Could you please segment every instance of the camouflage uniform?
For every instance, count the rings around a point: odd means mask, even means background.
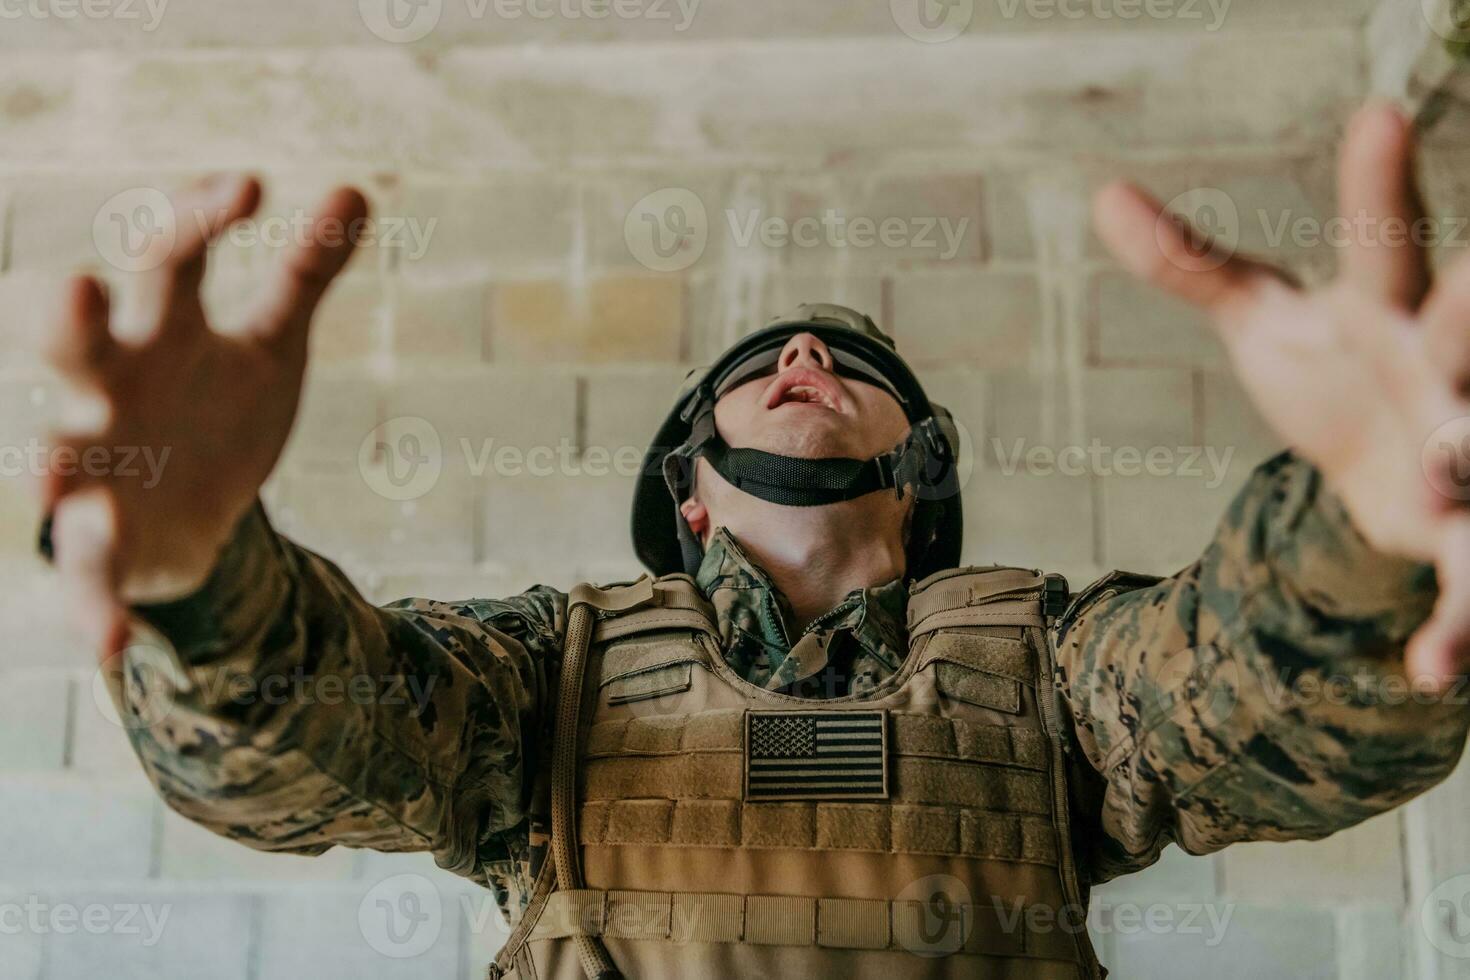
[[[1111,575],[1079,595],[1056,626],[1058,688],[1072,720],[1068,751],[1080,866],[1093,883],[1148,866],[1170,841],[1202,854],[1238,841],[1320,838],[1402,803],[1449,774],[1462,750],[1470,717],[1460,698],[1433,701],[1404,696],[1401,648],[1432,606],[1436,590],[1431,568],[1373,553],[1312,467],[1286,454],[1260,467],[1237,498],[1201,559],[1171,579]],[[519,916],[528,888],[530,779],[549,757],[556,672],[566,617],[566,595],[540,585],[510,599],[443,602],[413,599],[378,608],[361,599],[334,565],[274,534],[259,508],[245,519],[205,588],[187,600],[137,611],[171,646],[160,669],[129,653],[127,711],[146,713],[131,735],[145,768],[172,808],[209,828],[259,849],[316,855],[336,844],[392,851],[431,850],[442,867],[490,886],[513,921]],[[718,612],[726,659],[756,685],[814,697],[863,692],[898,669],[904,656],[907,589],[899,581],[853,593],[791,643],[783,598],[731,537],[721,534],[712,542],[696,580]],[[296,679],[291,697],[267,695],[280,678]]]

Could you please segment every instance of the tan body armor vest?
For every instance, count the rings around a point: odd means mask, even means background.
[[[579,980],[585,976],[641,978],[980,977],[1002,980],[1094,980],[1102,975],[1085,931],[1086,897],[1072,862],[1065,783],[1044,602],[1061,580],[1024,569],[992,568],[943,572],[914,587],[909,606],[910,651],[902,668],[867,695],[814,700],[791,697],[749,685],[723,660],[713,609],[685,575],[604,590],[583,586],[573,592],[550,787],[551,857],[541,863],[530,905],[491,970],[491,978]]]

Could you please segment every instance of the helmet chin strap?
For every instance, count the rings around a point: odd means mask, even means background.
[[[803,507],[820,506],[849,500],[890,489],[901,500],[910,487],[940,482],[953,470],[947,444],[936,418],[927,418],[913,425],[908,436],[891,451],[866,460],[846,458],[811,459],[786,456],[748,448],[730,448],[715,429],[713,399],[701,399],[694,407],[690,440],[664,459],[665,478],[677,502],[686,499],[692,486],[695,459],[702,457],[731,485],[762,500],[785,506]],[[935,471],[941,480],[925,479]]]

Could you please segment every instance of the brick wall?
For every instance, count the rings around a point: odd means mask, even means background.
[[[1199,316],[1126,280],[1086,229],[1087,192],[1103,178],[1125,172],[1210,221],[1237,221],[1242,247],[1271,254],[1311,279],[1331,268],[1331,250],[1281,230],[1331,214],[1333,145],[1375,76],[1366,0],[1251,0],[1162,3],[1137,20],[1138,4],[1055,5],[961,0],[942,23],[916,19],[911,4],[646,1],[599,20],[594,0],[554,7],[430,0],[408,21],[388,21],[383,0],[341,5],[175,2],[156,17],[144,3],[101,5],[97,16],[0,15],[0,445],[15,450],[43,437],[58,401],[33,349],[57,282],[79,263],[124,283],[125,244],[149,225],[148,194],[215,168],[253,169],[268,181],[262,220],[215,252],[209,298],[222,325],[244,309],[295,216],[331,181],[353,180],[371,196],[385,240],[357,257],[320,314],[302,419],[266,497],[280,529],[340,561],[371,597],[488,595],[637,573],[626,539],[629,455],[643,445],[687,368],[794,302],[832,299],[872,311],[963,424],[973,447],[966,559],[1048,566],[1082,584],[1114,566],[1166,574],[1191,561],[1250,467],[1273,450]],[[0,491],[0,979],[477,977],[504,934],[487,898],[420,859],[338,851],[316,860],[263,856],[219,840],[165,811],[142,779],[30,543],[35,508],[13,464]],[[1470,977],[1438,905],[1470,862],[1461,832],[1468,775],[1424,803],[1319,844],[1251,845],[1199,860],[1172,850],[1156,868],[1100,892],[1097,935],[1119,977],[1320,977]],[[1426,159],[1436,211],[1465,213],[1465,129],[1443,127]],[[1072,444],[1106,451],[1088,474],[1056,473],[1044,453]],[[385,907],[421,924],[414,933],[386,933]],[[1168,475],[1129,474],[1151,448]]]

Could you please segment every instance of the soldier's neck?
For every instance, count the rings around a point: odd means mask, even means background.
[[[787,625],[793,639],[811,623],[843,601],[852,591],[885,585],[904,574],[906,561],[901,520],[894,521],[891,507],[874,514],[861,500],[820,508],[779,508],[769,505],[735,525],[725,524],[743,548],[769,575],[773,584],[785,598],[792,615]]]

